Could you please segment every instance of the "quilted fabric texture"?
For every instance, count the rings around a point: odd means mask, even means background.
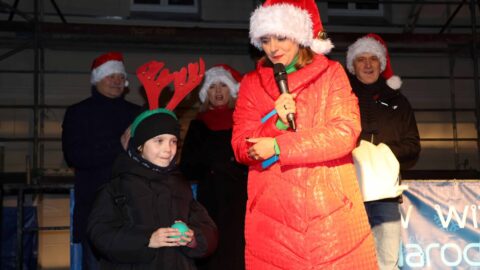
[[[259,120],[274,108],[274,102],[280,94],[274,80],[272,69],[258,65],[256,70],[246,75],[241,84],[234,117],[234,126],[232,144],[237,160],[249,165],[248,196],[245,230],[246,244],[246,268],[250,270],[255,269],[369,269],[377,269],[373,240],[357,182],[351,154],[360,131],[360,119],[357,100],[351,90],[347,77],[341,65],[321,55],[316,55],[312,63],[288,76],[289,91],[296,94],[296,114],[297,132],[277,130],[275,123],[278,118],[273,116],[263,124]],[[276,137],[280,150],[280,161],[264,170],[260,162],[249,158],[246,152],[250,145],[245,139],[257,137]]]

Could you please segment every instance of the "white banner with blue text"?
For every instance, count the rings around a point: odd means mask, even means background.
[[[408,190],[404,191],[401,207],[402,220],[402,247],[400,253],[399,264],[402,269],[430,269],[434,270],[451,269],[480,269],[480,231],[479,227],[480,207],[480,180],[444,180],[416,181],[410,180],[401,182],[408,185]]]

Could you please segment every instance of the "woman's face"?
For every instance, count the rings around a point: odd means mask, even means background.
[[[218,107],[222,106],[227,105],[230,99],[230,91],[229,87],[224,83],[219,81],[211,84],[207,91],[207,96],[210,106],[214,107]]]
[[[289,65],[297,55],[299,51],[299,44],[293,40],[283,37],[279,37],[271,35],[260,37],[262,48],[266,54],[269,60],[274,64],[281,63],[285,66]]]
[[[177,149],[177,138],[175,135],[167,134],[161,134],[146,141],[140,149],[142,157],[152,163],[160,167],[167,167],[171,162],[175,156]]]

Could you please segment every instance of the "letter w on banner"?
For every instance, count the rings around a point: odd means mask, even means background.
[[[403,194],[403,204],[401,204],[402,222],[402,246],[400,252],[399,266],[403,269],[430,269],[434,270],[451,269],[480,269],[480,180],[435,180],[430,181],[402,181],[410,186]]]

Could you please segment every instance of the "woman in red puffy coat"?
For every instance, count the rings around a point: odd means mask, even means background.
[[[242,81],[235,111],[232,144],[237,160],[249,166],[248,197],[245,227],[246,249],[246,269],[377,269],[373,240],[356,178],[351,155],[360,132],[359,112],[356,96],[352,93],[347,76],[339,63],[329,60],[324,56],[334,45],[325,37],[315,1],[268,1],[255,10],[250,20],[250,33],[251,43],[265,52],[265,57],[258,62],[256,70],[246,75]],[[280,94],[272,69],[273,64],[283,64],[286,68],[289,93]],[[295,113],[296,131],[291,128],[286,118],[289,113]]]

